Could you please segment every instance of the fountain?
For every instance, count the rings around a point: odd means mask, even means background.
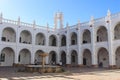
[[[41,53],[43,54],[38,55],[42,57],[42,65],[27,65],[25,66],[25,70],[28,72],[34,72],[47,73],[60,72],[62,72],[63,68],[62,70],[62,67],[56,65],[52,66],[54,65],[45,65],[45,64],[44,58],[49,55],[46,53]]]

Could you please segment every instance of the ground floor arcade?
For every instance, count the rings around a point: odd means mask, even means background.
[[[90,50],[89,49],[85,49],[84,48],[83,53],[79,54],[76,50],[71,50],[69,54],[65,51],[60,51],[60,52],[58,55],[56,51],[51,51],[49,52],[47,58],[46,56],[45,63],[47,64],[56,65],[54,64],[59,64],[61,62],[63,66],[67,65],[76,66],[80,65],[90,67],[94,65],[101,67],[107,67],[111,66],[110,61],[111,63],[111,56],[113,57],[112,55],[110,55],[108,50],[105,48],[101,47],[96,54],[92,54]],[[42,60],[42,57],[41,59],[40,54],[44,52],[45,51],[39,50],[38,50],[34,53],[33,54],[30,50],[26,49],[21,49],[17,55],[14,50],[15,49],[13,49],[9,47],[6,47],[1,50],[0,59],[0,66],[11,66],[15,63],[16,64],[34,64],[34,61],[37,60],[38,64],[41,64]],[[119,68],[120,68],[120,47],[118,47],[115,52],[114,55],[116,55],[112,59],[112,60],[114,59],[115,62],[113,66],[115,66]]]

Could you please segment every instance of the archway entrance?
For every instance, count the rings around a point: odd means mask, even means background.
[[[63,50],[61,54],[61,59],[62,65],[66,65],[66,54]]]
[[[39,55],[43,53],[43,51],[42,50],[38,50],[35,54],[35,60],[37,60],[37,64],[42,64],[42,57]]]
[[[61,46],[66,46],[66,37],[67,36],[63,35],[61,37]]]
[[[49,38],[49,46],[57,46],[57,40],[55,35],[51,35]]]
[[[43,33],[38,33],[36,36],[36,43],[34,44],[39,45],[45,45],[45,37]]]
[[[53,64],[52,65],[56,64],[57,60],[56,62],[57,57],[56,56],[56,52],[55,51],[51,51],[49,54],[49,64]]]
[[[108,51],[104,48],[100,48],[98,51],[98,65],[101,67],[109,67],[109,55]]]
[[[101,42],[108,41],[108,35],[107,30],[104,26],[100,26],[100,27],[97,31],[97,42]]]
[[[92,62],[91,54],[90,50],[86,49],[85,49],[83,53],[83,65],[87,66],[91,66]]]
[[[90,43],[91,43],[91,34],[89,30],[85,30],[83,34],[83,44]]]
[[[74,31],[71,35],[71,45],[76,45],[77,43],[77,35]]]
[[[23,30],[20,34],[19,42],[21,43],[28,44],[32,44],[32,36],[30,32],[26,30]]]
[[[116,61],[116,64],[117,68],[120,68],[120,47],[118,47],[115,53],[116,59],[115,57]]]
[[[19,64],[30,64],[31,58],[31,54],[29,50],[27,49],[22,49],[19,54],[19,59],[18,60]]]
[[[120,33],[120,23],[119,23],[115,26],[114,31],[114,39],[116,40],[120,39],[120,35],[119,37]]]
[[[1,39],[2,41],[11,42],[16,42],[16,33],[13,29],[8,27],[9,28],[5,28],[2,33],[2,38]]]
[[[74,49],[71,54],[71,64],[72,66],[76,66],[78,63],[78,56],[76,51]]]
[[[12,66],[14,62],[14,54],[15,54],[12,48],[7,47],[5,48],[1,51],[0,59],[1,63],[1,66]]]

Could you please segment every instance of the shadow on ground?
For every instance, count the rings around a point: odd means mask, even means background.
[[[103,77],[103,74],[98,74],[100,73],[111,72],[115,72],[120,73],[120,72],[117,72],[118,71],[116,70],[112,70],[104,68],[76,68],[78,67],[70,68],[64,68],[65,70],[65,72],[61,73],[45,73],[41,74],[36,72],[32,73],[28,72],[18,72],[19,69],[24,69],[24,67],[16,67],[18,68],[12,67],[0,67],[0,80],[3,80],[1,79],[6,80],[34,80],[32,79],[38,80],[36,79],[40,80],[38,79],[43,80],[41,79],[46,80],[50,79],[53,80],[57,80],[57,78],[59,78],[58,80],[60,79],[61,80],[61,79],[66,80],[79,80],[71,77],[69,76],[74,76],[78,74],[81,75],[88,75],[86,74],[93,75],[100,75],[98,76],[102,75]],[[105,74],[104,76],[106,76]]]

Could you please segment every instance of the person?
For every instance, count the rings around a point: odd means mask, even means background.
[[[37,65],[37,59],[35,59],[34,64]]]

